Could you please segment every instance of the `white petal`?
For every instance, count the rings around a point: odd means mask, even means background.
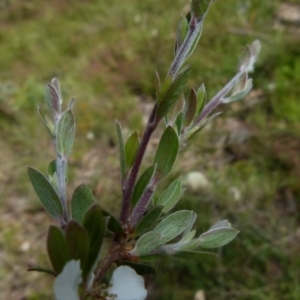
[[[67,263],[64,268],[62,272],[56,278],[54,284],[54,289],[55,299],[58,300],[79,300],[78,291],[78,285],[80,284],[81,280],[81,274],[80,263],[81,262],[72,260]]]
[[[133,269],[127,266],[120,266],[114,270],[110,285],[113,285],[109,289],[109,294],[117,295],[116,300],[142,300],[146,299],[147,295],[147,291],[144,286],[144,281],[143,277],[139,276]]]

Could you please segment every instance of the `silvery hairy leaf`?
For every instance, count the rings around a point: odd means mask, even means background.
[[[62,155],[68,157],[71,153],[73,145],[75,134],[75,118],[73,112],[69,109],[64,112],[59,121],[58,126],[56,139],[57,151]]]
[[[178,25],[176,37],[175,42],[175,55],[176,53],[180,47],[184,40],[188,31],[188,28],[189,26],[187,17],[182,15]]]
[[[154,231],[150,231],[141,236],[138,240],[135,247],[136,249],[137,254],[140,256],[148,254],[149,252],[153,250],[158,246],[159,246],[161,238],[161,234],[158,232]]]
[[[48,83],[47,85],[46,92],[46,102],[49,110],[54,118],[55,119],[60,115],[61,111],[61,97],[56,87],[52,83]]]
[[[54,124],[52,120],[47,117],[49,116],[44,115],[39,107],[38,108],[38,114],[42,120],[50,137],[53,139],[55,139],[56,134],[55,132],[55,128]]]
[[[201,247],[206,248],[215,248],[220,247],[228,243],[234,239],[236,237],[239,232],[235,229],[226,227],[225,228],[219,227],[221,228],[211,229],[204,233],[199,237],[200,245]]]
[[[165,213],[172,209],[174,207],[181,197],[184,191],[182,187],[182,185],[180,179],[176,179],[178,180],[173,181],[169,186],[163,193],[159,198],[157,201],[157,205],[159,205],[163,207],[162,212]]]
[[[179,211],[175,212],[168,216],[159,223],[153,230],[161,234],[160,245],[164,244],[176,237],[184,231],[189,224],[191,219],[193,215],[193,211],[181,210],[183,211]]]
[[[42,173],[35,169],[30,167],[28,167],[28,174],[35,191],[43,205],[47,211],[54,219],[59,220],[62,218],[63,212],[63,208],[59,198],[55,190],[52,186],[50,182],[48,180]]]

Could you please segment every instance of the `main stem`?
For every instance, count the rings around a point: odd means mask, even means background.
[[[60,200],[62,204],[63,210],[63,220],[61,220],[61,226],[64,226],[68,221],[68,214],[66,200],[66,173],[67,157],[64,156],[58,153],[57,152],[56,166],[56,170],[58,182],[58,191]]]
[[[142,138],[136,157],[129,175],[125,180],[122,187],[123,191],[123,195],[122,204],[120,215],[120,223],[127,224],[130,210],[130,204],[133,191],[143,158],[145,153],[150,139],[159,122],[156,117],[156,113],[157,105],[155,105],[149,119],[144,132]]]
[[[100,282],[103,277],[106,273],[110,267],[120,256],[119,245],[118,245],[113,242],[113,243],[110,248],[105,259],[102,262],[96,274],[94,279],[94,283],[96,283]]]

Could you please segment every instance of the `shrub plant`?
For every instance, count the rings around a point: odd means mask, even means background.
[[[192,0],[190,12],[180,20],[174,45],[175,57],[165,78],[161,80],[159,74],[155,73],[155,102],[142,136],[135,131],[125,141],[120,123],[116,122],[120,154],[120,170],[122,197],[120,212],[117,218],[106,211],[94,201],[92,193],[87,185],[79,185],[74,191],[70,200],[66,197],[68,160],[72,151],[75,132],[74,102],[73,98],[64,111],[59,81],[54,78],[47,86],[46,101],[49,113],[45,115],[39,107],[38,112],[53,143],[56,153],[56,159],[49,163],[47,176],[34,168],[28,166],[28,174],[35,191],[46,210],[54,218],[55,224],[50,226],[47,238],[47,249],[52,269],[37,267],[29,269],[48,273],[54,276],[54,295],[57,300],[94,299],[145,299],[147,295],[142,275],[156,272],[148,262],[163,255],[171,255],[190,258],[199,255],[203,250],[221,247],[235,238],[238,233],[227,220],[219,221],[205,232],[197,236],[193,225],[197,217],[195,212],[187,210],[176,210],[176,205],[184,192],[180,178],[173,181],[160,195],[156,189],[170,173],[181,150],[196,137],[201,130],[220,113],[210,114],[217,106],[235,101],[244,97],[252,87],[252,80],[248,78],[248,73],[252,71],[260,49],[260,41],[255,41],[244,49],[239,61],[237,72],[229,82],[208,102],[204,85],[186,92],[185,87],[192,68],[185,62],[194,51],[201,35],[204,19],[213,0]],[[140,172],[146,150],[152,135],[161,122],[164,127],[152,163]],[[103,285],[103,280],[110,269],[114,271],[109,285]],[[108,250],[104,251],[102,246],[105,239],[109,245]]]

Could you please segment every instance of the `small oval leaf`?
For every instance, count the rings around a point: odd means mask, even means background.
[[[71,153],[73,145],[75,133],[75,118],[73,112],[69,109],[64,112],[59,121],[58,126],[56,140],[57,150],[61,155],[66,156],[68,157]]]
[[[84,184],[80,184],[75,190],[72,196],[71,205],[72,215],[72,219],[76,220],[77,222],[81,224],[84,216],[90,206],[94,203],[93,196],[92,192],[88,186]]]
[[[214,229],[204,233],[199,237],[200,245],[200,247],[207,248],[217,248],[222,246],[228,243],[234,239],[237,235],[240,232],[235,229],[231,228],[221,228],[219,229]]]
[[[130,135],[126,142],[125,147],[125,154],[126,160],[125,158],[127,168],[130,169],[133,163],[137,152],[139,147],[139,138],[137,133],[136,131]]]
[[[53,139],[55,138],[55,127],[52,120],[50,120],[47,116],[43,114],[40,108],[38,106],[38,113],[43,122],[50,137]]]
[[[197,92],[193,89],[191,89],[190,93],[187,99],[185,99],[185,125],[187,126],[191,125],[190,124],[194,119],[197,107]]]
[[[50,183],[47,179],[42,173],[35,169],[30,167],[28,167],[28,174],[35,191],[43,205],[47,211],[51,216],[57,220],[61,220],[63,213],[63,208],[58,196],[56,192]]]
[[[161,234],[159,232],[151,231],[144,234],[144,235],[139,238],[136,244],[136,250],[139,256],[145,255],[156,248],[160,243],[161,238]]]
[[[189,224],[191,219],[193,215],[193,211],[181,210],[183,211],[178,211],[170,215],[164,219],[155,227],[154,231],[160,233],[161,235],[160,244],[164,244],[169,241],[176,237],[184,231]]]
[[[196,108],[197,115],[201,115],[200,114],[205,106],[207,99],[207,95],[206,91],[205,86],[203,83],[197,91],[197,110]]]
[[[81,268],[82,268],[84,264],[89,251],[89,237],[87,231],[75,221],[71,220],[68,224],[65,230],[65,236],[67,248],[70,258],[76,260],[80,260]]]
[[[173,181],[159,198],[157,202],[157,205],[159,205],[163,206],[163,208],[162,212],[165,213],[172,209],[176,204],[182,195],[184,190],[183,191],[180,179],[176,179],[178,180]]]
[[[70,259],[67,249],[64,233],[59,227],[52,225],[49,228],[47,239],[47,249],[50,260],[54,270],[55,270],[56,274],[60,274],[62,271],[65,265]]]
[[[101,248],[105,232],[105,221],[103,217],[101,207],[100,209],[99,205],[94,204],[87,212],[84,217],[83,223],[83,227],[87,230],[89,236],[90,244],[89,246],[90,250],[87,258],[83,268],[83,279],[85,280],[93,270],[97,262],[98,262]]]
[[[161,177],[165,177],[169,174],[172,169],[177,157],[177,155],[179,151],[179,140],[175,130],[170,126],[168,126],[165,130],[162,136],[157,149],[154,159],[154,164],[157,164],[157,171],[159,176]]]

